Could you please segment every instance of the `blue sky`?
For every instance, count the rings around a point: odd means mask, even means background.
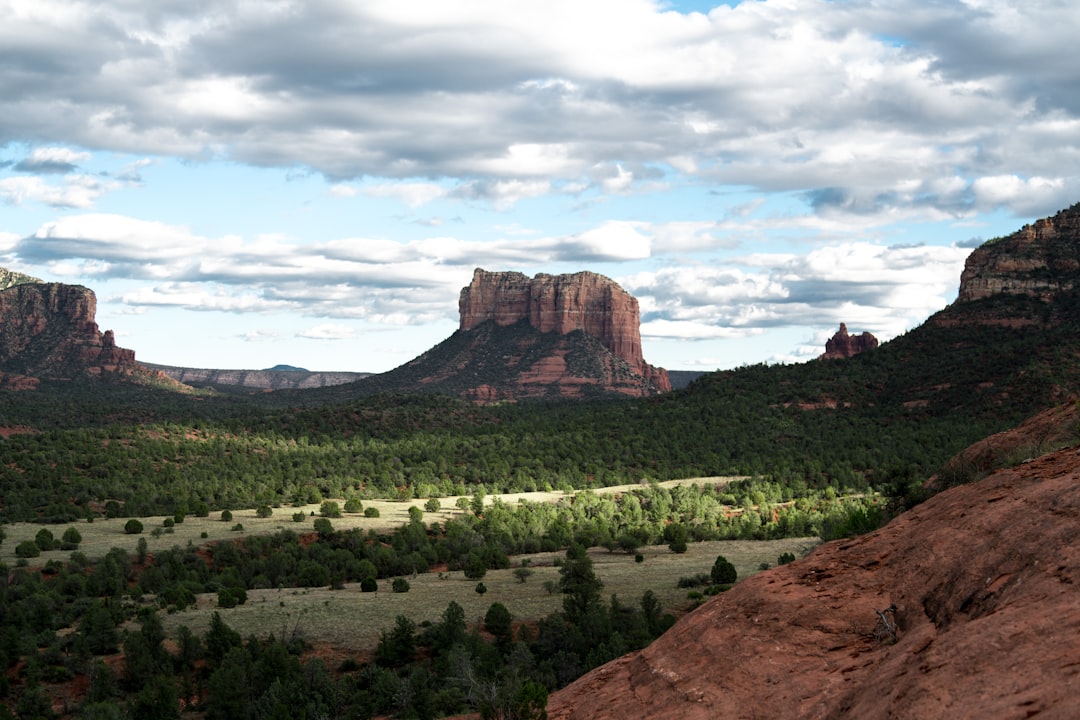
[[[671,369],[714,369],[758,362],[799,362],[816,356],[840,323],[887,341],[954,300],[965,258],[974,246],[1080,201],[1080,76],[1068,51],[1080,31],[1080,9],[1071,1],[782,0],[720,4],[637,0],[434,0],[430,2],[315,0],[6,0],[0,11],[0,265],[51,281],[85,284],[97,293],[99,325],[147,362],[203,367],[258,368],[283,363],[324,370],[386,371],[450,336],[457,326],[457,296],[477,267],[537,274],[590,270],[610,276],[640,300],[645,359]]]

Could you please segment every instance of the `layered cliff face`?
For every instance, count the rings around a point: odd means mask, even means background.
[[[471,284],[462,289],[459,300],[460,331],[468,331],[490,320],[502,328],[524,321],[540,332],[566,335],[579,330],[599,340],[609,351],[662,392],[672,389],[665,370],[646,364],[641,351],[639,306],[637,300],[609,278],[590,272],[581,272],[570,275],[537,274],[533,279],[516,272],[490,272],[477,268],[474,273]]]
[[[1020,329],[1047,329],[1077,318],[1080,311],[1077,300],[1080,296],[1080,203],[1047,218],[1041,219],[1008,236],[987,242],[971,253],[966,261],[956,302],[929,320],[931,324],[948,328],[963,324],[990,325]]]
[[[22,388],[34,386],[33,379],[70,379],[89,376],[114,375],[128,375],[139,370],[133,351],[117,347],[112,331],[100,332],[95,321],[96,299],[94,293],[85,287],[54,283],[26,282],[0,290],[0,369],[6,386]]]
[[[458,331],[437,346],[395,370],[365,379],[357,387],[369,393],[393,391],[420,391],[445,393],[484,403],[536,398],[589,398],[611,396],[647,397],[672,389],[666,371],[647,364],[641,356],[638,301],[608,278],[589,272],[558,276],[540,274],[533,279],[516,272],[491,273],[477,268],[470,285],[462,289],[459,300],[460,322]]]
[[[850,335],[845,324],[841,322],[838,332],[831,337],[826,343],[826,351],[819,359],[836,359],[849,358],[862,352],[876,349],[879,345],[877,338],[867,331],[856,335]]]
[[[884,719],[1080,717],[1080,605],[1075,594],[1080,572],[1080,458],[1074,446],[937,495],[872,534],[821,545],[804,559],[754,575],[689,614],[649,647],[602,666],[552,696],[547,709],[550,720],[640,718],[690,720],[719,718]],[[895,606],[896,639],[875,632],[878,611]]]

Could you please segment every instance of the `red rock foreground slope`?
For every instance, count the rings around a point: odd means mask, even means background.
[[[939,494],[873,534],[823,545],[802,560],[753,576],[687,616],[651,646],[599,668],[551,697],[549,718],[677,718],[683,720],[726,718],[918,718],[1080,718],[1080,457],[1075,446]],[[878,609],[897,606],[898,641],[878,644],[873,635]]]

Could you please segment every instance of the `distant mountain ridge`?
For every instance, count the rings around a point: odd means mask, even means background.
[[[143,363],[147,367],[160,372],[181,383],[195,387],[234,387],[261,390],[295,390],[321,388],[352,383],[369,377],[371,373],[353,372],[311,371],[291,366],[278,365],[268,369],[258,370],[230,369],[204,369]]]

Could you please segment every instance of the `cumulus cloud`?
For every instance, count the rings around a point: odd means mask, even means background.
[[[835,327],[840,321],[867,329],[883,340],[897,335],[952,301],[969,248],[928,246],[881,246],[860,241],[818,248],[804,255],[759,254],[734,259],[722,266],[673,267],[622,278],[620,284],[639,298],[643,317],[642,333],[659,337],[710,338],[775,327]]]
[[[583,181],[601,193],[623,193],[642,179],[641,169],[663,166],[685,176],[773,191],[811,191],[817,211],[879,212],[888,207],[921,207],[955,217],[986,207],[1050,210],[1078,185],[1080,85],[1068,48],[1080,28],[1078,13],[1054,0],[1021,3],[761,1],[718,6],[707,14],[671,12],[651,0],[566,0],[508,5],[500,0],[465,3],[286,3],[270,0],[235,3],[156,3],[152,10],[120,0],[41,0],[0,8],[10,72],[0,78],[5,105],[0,138],[37,138],[84,148],[200,158],[220,157],[261,166],[309,167],[337,181],[364,177],[409,180],[407,190],[373,185],[414,207],[439,195],[416,178],[456,178],[460,196],[485,198],[500,208]],[[27,171],[69,173],[84,157],[48,145],[20,163]],[[1014,192],[989,192],[996,179],[1011,175],[1026,179]],[[948,186],[954,176],[964,180],[963,190]],[[596,166],[613,172],[593,178]]]
[[[47,174],[65,174],[75,172],[79,163],[91,158],[90,153],[76,151],[62,147],[45,147],[34,149],[29,156],[13,165],[14,169],[21,172]]]

